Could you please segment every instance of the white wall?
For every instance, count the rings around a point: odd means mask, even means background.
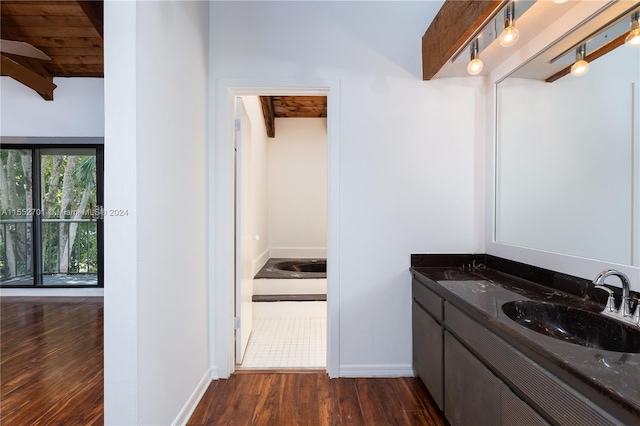
[[[129,217],[105,220],[105,424],[169,424],[186,421],[190,409],[210,380],[208,359],[206,234],[207,224],[206,168],[208,123],[207,107],[208,77],[208,2],[105,2],[105,84],[106,98],[105,205],[129,210]]]
[[[54,78],[54,83],[58,86],[54,91],[54,101],[46,101],[33,90],[17,82],[9,77],[3,76],[0,80],[0,136],[30,136],[39,137],[82,136],[99,137],[104,136],[104,88],[103,79],[97,78]]]
[[[259,236],[257,240],[252,238],[248,240],[251,263],[251,275],[253,276],[259,271],[269,258],[270,237],[269,232],[269,207],[268,202],[269,198],[268,181],[269,183],[267,149],[268,139],[260,102],[258,96],[242,96],[245,111],[251,130],[251,137],[248,154],[250,158],[247,172],[249,204],[248,208],[249,214],[248,222],[249,228],[247,232],[250,237]]]
[[[284,87],[303,78],[340,79],[339,193],[332,193],[339,200],[339,297],[339,355],[340,375],[408,374],[411,370],[411,338],[410,253],[473,252],[481,245],[475,225],[476,210],[484,210],[484,205],[477,207],[474,192],[476,134],[484,135],[484,110],[475,107],[483,95],[481,79],[469,78],[424,82],[421,78],[421,37],[443,2],[213,2],[211,6],[212,77],[220,79],[238,79],[259,84],[269,79]],[[220,268],[229,268],[228,263],[219,263]],[[225,98],[226,93],[215,93],[219,97]]]
[[[268,141],[268,173],[270,254],[272,258],[303,258],[326,257],[327,233],[327,135],[325,118],[275,118],[275,137]]]

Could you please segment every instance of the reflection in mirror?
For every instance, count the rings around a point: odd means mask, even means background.
[[[626,265],[640,266],[640,144],[638,135],[639,125],[640,49],[631,49],[623,45],[591,62],[588,74],[578,77],[569,74],[549,84],[542,79],[523,78],[513,74],[498,84],[496,194],[496,242]],[[519,70],[519,75],[525,75],[527,71]]]

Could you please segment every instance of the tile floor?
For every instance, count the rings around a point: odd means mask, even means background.
[[[254,318],[252,331],[242,364],[236,369],[326,369],[326,318]]]

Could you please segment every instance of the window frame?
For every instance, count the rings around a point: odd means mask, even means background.
[[[27,138],[15,137],[0,137],[0,149],[10,149],[31,150],[32,176],[41,176],[42,150],[57,149],[67,149],[82,148],[95,149],[96,155],[96,194],[97,208],[101,209],[104,205],[104,138],[98,137],[85,138],[65,137],[31,137]],[[57,288],[104,288],[104,221],[102,217],[96,217],[97,231],[97,284],[43,285],[43,279],[42,246],[41,231],[42,219],[41,215],[33,215],[31,224],[32,228],[32,240],[33,284],[28,285],[8,284],[0,284],[0,288],[44,288],[48,289]],[[41,204],[41,197],[42,183],[40,177],[32,179],[32,200],[34,208],[38,208]]]

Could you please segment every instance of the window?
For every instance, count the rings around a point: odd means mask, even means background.
[[[48,287],[102,287],[103,242],[102,204],[103,164],[102,146],[96,145],[47,145],[39,146],[2,144],[0,156],[0,286],[5,287],[43,286]]]

